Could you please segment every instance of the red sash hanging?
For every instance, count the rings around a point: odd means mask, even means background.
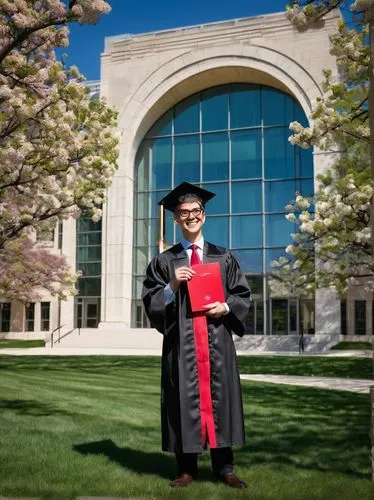
[[[206,314],[203,312],[195,312],[193,315],[193,326],[195,342],[195,347],[198,376],[200,403],[201,431],[202,435],[202,445],[204,448],[208,440],[211,449],[217,447],[211,394],[210,377],[210,361],[208,337],[208,332]],[[196,245],[191,245],[192,251],[190,265],[201,264],[200,258],[198,254]]]

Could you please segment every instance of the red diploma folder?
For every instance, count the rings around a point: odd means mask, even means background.
[[[192,311],[194,312],[203,311],[206,304],[212,303],[218,301],[222,303],[225,301],[223,286],[220,269],[220,266],[218,262],[212,262],[212,263],[192,265],[191,267],[195,270],[196,274],[187,283]]]

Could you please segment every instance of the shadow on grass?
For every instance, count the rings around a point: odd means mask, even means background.
[[[0,410],[11,410],[15,411],[20,414],[24,415],[35,416],[42,416],[59,415],[72,416],[72,413],[59,409],[54,406],[50,404],[45,404],[35,400],[10,400],[2,399],[0,402]]]
[[[138,474],[156,475],[168,479],[174,479],[176,472],[176,462],[173,454],[167,455],[162,453],[152,452],[146,452],[125,447],[120,448],[110,439],[100,441],[73,445],[73,450],[84,455],[102,455],[121,466]],[[197,481],[212,481],[213,477],[209,467],[200,464],[199,468]]]
[[[140,474],[155,474],[165,478],[171,478],[175,472],[175,461],[173,457],[165,455],[161,453],[151,452],[146,452],[124,447],[120,448],[110,439],[100,441],[73,445],[73,450],[84,455],[103,455],[107,457],[112,461],[128,469]]]

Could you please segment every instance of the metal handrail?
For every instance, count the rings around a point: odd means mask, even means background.
[[[53,348],[54,341],[53,340],[53,339],[54,334],[58,329],[60,334],[60,330],[64,325],[60,325],[54,329],[51,333],[50,336],[51,348]],[[59,336],[59,341],[60,339],[60,335]]]
[[[72,333],[76,330],[78,329],[78,335],[80,335],[80,328],[75,327],[75,328],[72,329],[66,333],[62,336],[59,336],[58,341],[59,344],[61,342],[59,341],[66,337]]]
[[[66,325],[61,325],[57,327],[51,332],[51,338],[50,336],[51,344],[51,348],[53,348],[53,344],[58,343],[60,343],[60,339],[61,340],[69,335],[78,329],[78,335],[80,335],[80,331],[81,329],[80,327],[76,327],[67,332],[63,335],[61,337],[61,328]],[[58,330],[59,332],[58,338],[55,342],[53,338],[54,337],[54,333]]]

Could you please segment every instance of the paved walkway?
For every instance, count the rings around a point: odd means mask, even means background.
[[[24,355],[28,356],[37,355],[70,356],[79,355],[79,356],[92,355],[109,355],[126,356],[130,355],[141,356],[161,356],[161,350],[157,349],[124,348],[112,347],[108,348],[98,347],[91,348],[83,347],[41,347],[37,348],[8,348],[0,349],[0,354],[15,355],[21,356]],[[283,356],[322,357],[354,357],[358,358],[367,357],[373,357],[373,351],[361,351],[353,350],[331,351],[320,353],[312,353],[304,352],[301,356],[298,352],[292,351],[267,351],[257,350],[245,351],[237,350],[238,356]]]
[[[251,374],[252,375],[241,374],[240,379],[261,382],[302,386],[326,389],[363,393],[369,393],[370,387],[374,387],[374,380],[337,378],[327,377],[311,377],[295,376],[273,375]]]
[[[293,376],[277,375],[255,374],[250,375],[242,374],[240,379],[262,382],[303,386],[363,393],[369,393],[370,387],[374,387],[374,380],[321,377],[313,377]],[[48,347],[42,348],[15,349],[0,349],[0,355],[32,356],[37,355],[68,356],[107,355],[126,356],[130,355],[159,356],[161,351],[153,349],[130,349],[108,348],[64,348],[60,347],[52,348]],[[326,353],[311,354],[305,353],[301,355],[304,357],[320,356],[329,357],[373,357],[372,351],[330,351]],[[238,355],[254,356],[258,355],[299,356],[299,354],[294,352],[290,352],[238,351]]]

